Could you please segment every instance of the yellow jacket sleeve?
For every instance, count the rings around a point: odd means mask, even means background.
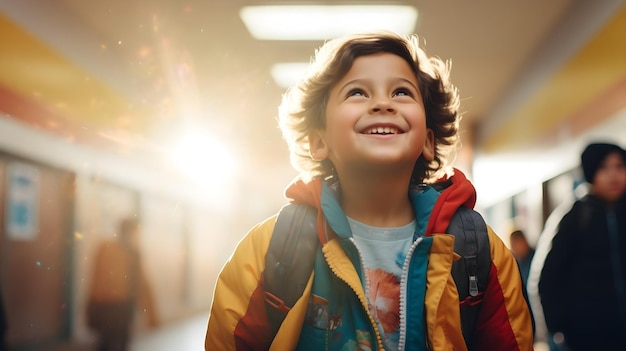
[[[268,248],[276,218],[274,216],[255,226],[249,232],[240,242],[236,249],[223,268],[218,278],[214,293],[205,342],[205,350],[236,350],[234,331],[237,325],[248,309],[249,302],[253,293],[258,286],[265,266],[265,255]]]

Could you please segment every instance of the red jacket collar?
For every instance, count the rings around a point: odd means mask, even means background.
[[[431,235],[434,233],[445,233],[445,232],[452,217],[458,208],[463,205],[473,209],[476,202],[476,192],[474,187],[471,183],[460,170],[454,168],[454,174],[450,177],[445,177],[439,180],[437,183],[447,182],[451,183],[441,193],[433,208],[426,231],[426,235]]]
[[[426,231],[426,235],[445,232],[452,217],[458,208],[463,205],[473,209],[476,201],[476,192],[474,187],[471,183],[460,170],[454,168],[454,174],[449,177],[443,177],[434,184],[439,185],[446,183],[450,183],[442,191],[432,210]],[[321,194],[322,182],[318,177],[308,182],[296,178],[287,188],[285,193],[290,202],[307,204],[318,209],[318,228],[322,228],[323,223],[323,214],[321,210]]]

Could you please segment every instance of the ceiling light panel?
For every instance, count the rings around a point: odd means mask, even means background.
[[[339,37],[348,33],[363,32],[369,32],[377,30],[387,30],[402,34],[410,34],[414,32],[418,14],[416,7],[399,5],[323,6],[295,6],[255,6],[245,7],[240,10],[240,17],[251,34],[254,38],[264,40],[325,40]]]

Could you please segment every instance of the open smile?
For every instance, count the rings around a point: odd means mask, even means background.
[[[378,135],[379,135],[401,134],[405,132],[396,127],[392,126],[374,126],[376,127],[371,127],[367,129],[362,132],[363,134]]]

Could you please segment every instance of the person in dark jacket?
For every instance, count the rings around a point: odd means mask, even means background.
[[[589,194],[576,202],[571,209],[561,220],[557,234],[553,238],[551,251],[547,255],[539,283],[539,292],[548,330],[570,350],[626,350],[626,151],[616,144],[594,143],[587,146],[581,155],[582,167],[585,179],[590,185]]]

